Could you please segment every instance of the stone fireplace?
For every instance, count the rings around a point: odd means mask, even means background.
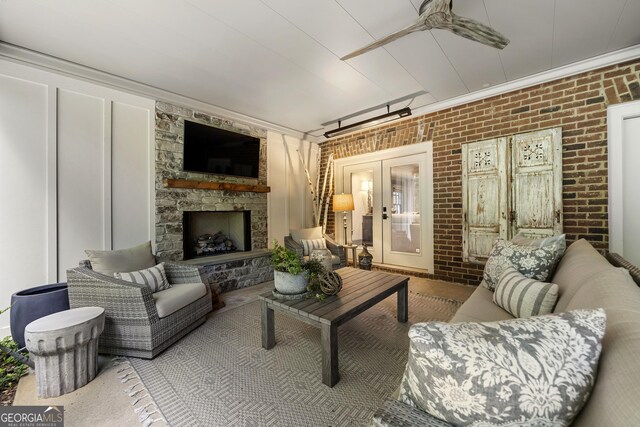
[[[191,212],[210,212],[212,217],[218,217],[214,212],[238,213],[243,217],[245,211],[250,211],[249,220],[245,223],[249,233],[248,241],[238,242],[244,251],[256,251],[268,248],[267,194],[248,191],[243,192],[224,189],[211,190],[207,189],[166,188],[163,184],[164,179],[181,179],[209,181],[223,184],[256,185],[267,185],[267,164],[266,131],[190,109],[161,102],[156,102],[156,243],[157,253],[161,258],[178,261],[193,258],[190,253],[195,236],[184,237],[191,231],[185,229],[184,214]],[[188,172],[183,170],[183,153],[184,123],[185,119],[259,138],[261,142],[259,172],[259,178],[242,178],[230,176]],[[219,229],[199,231],[201,235],[218,233]],[[196,218],[194,223],[201,224],[201,218]]]
[[[208,256],[222,255],[238,251],[251,251],[251,211],[183,211],[183,228],[184,260]]]
[[[156,253],[161,259],[185,262],[202,267],[212,289],[224,291],[250,286],[274,278],[268,249],[267,193],[251,191],[252,186],[267,186],[267,169],[266,130],[218,117],[196,110],[163,102],[156,102],[155,154]],[[257,179],[189,172],[183,170],[184,119],[260,138],[260,152],[259,175]],[[217,256],[194,257],[194,241],[207,234],[213,236],[220,232],[227,233],[237,250]],[[163,185],[166,179],[196,180],[221,184],[220,188],[213,189],[201,188],[174,188]],[[236,184],[242,190],[232,190],[228,184]],[[241,237],[238,233],[239,229],[245,232]]]

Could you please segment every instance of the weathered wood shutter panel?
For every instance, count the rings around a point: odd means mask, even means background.
[[[540,131],[510,136],[511,162],[511,207],[512,211],[510,237],[521,232],[529,236],[549,236],[562,233],[562,171],[561,128],[554,128]]]
[[[485,262],[496,238],[501,237],[507,239],[520,232],[532,237],[562,234],[562,154],[561,127],[523,134],[466,144],[462,148],[463,262]]]
[[[481,262],[487,257],[496,238],[505,237],[508,229],[507,212],[507,183],[506,138],[499,138],[463,145],[462,150],[463,238],[463,261],[468,262]]]

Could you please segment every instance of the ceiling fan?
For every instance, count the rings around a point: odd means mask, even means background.
[[[471,19],[458,16],[452,12],[452,0],[425,0],[421,5],[419,9],[419,16],[417,22],[403,29],[389,35],[341,58],[341,60],[346,60],[352,58],[396,40],[408,34],[419,31],[435,29],[443,29],[448,30],[458,35],[502,50],[510,41],[495,30],[481,23]]]

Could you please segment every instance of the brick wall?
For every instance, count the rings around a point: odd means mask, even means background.
[[[322,144],[322,170],[325,166],[329,152],[337,159],[429,140],[434,142],[434,243],[435,278],[463,283],[476,284],[480,282],[483,266],[462,262],[461,144],[557,126],[563,127],[563,182],[564,230],[569,241],[585,238],[600,250],[608,248],[607,193],[607,130],[606,117],[608,105],[640,99],[640,60],[635,60],[489,98],[373,129],[330,140]],[[333,215],[329,215],[328,233],[333,231]]]

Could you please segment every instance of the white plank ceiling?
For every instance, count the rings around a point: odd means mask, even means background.
[[[410,106],[416,108],[610,52],[640,44],[640,0],[454,0],[453,12],[492,26],[512,41],[502,52],[441,30],[417,32],[346,62],[339,57],[416,21],[421,0],[59,0],[4,0],[0,2],[0,41],[5,42],[195,99],[314,136],[331,127],[336,120],[399,99],[392,107]],[[368,114],[383,113],[382,107]]]

